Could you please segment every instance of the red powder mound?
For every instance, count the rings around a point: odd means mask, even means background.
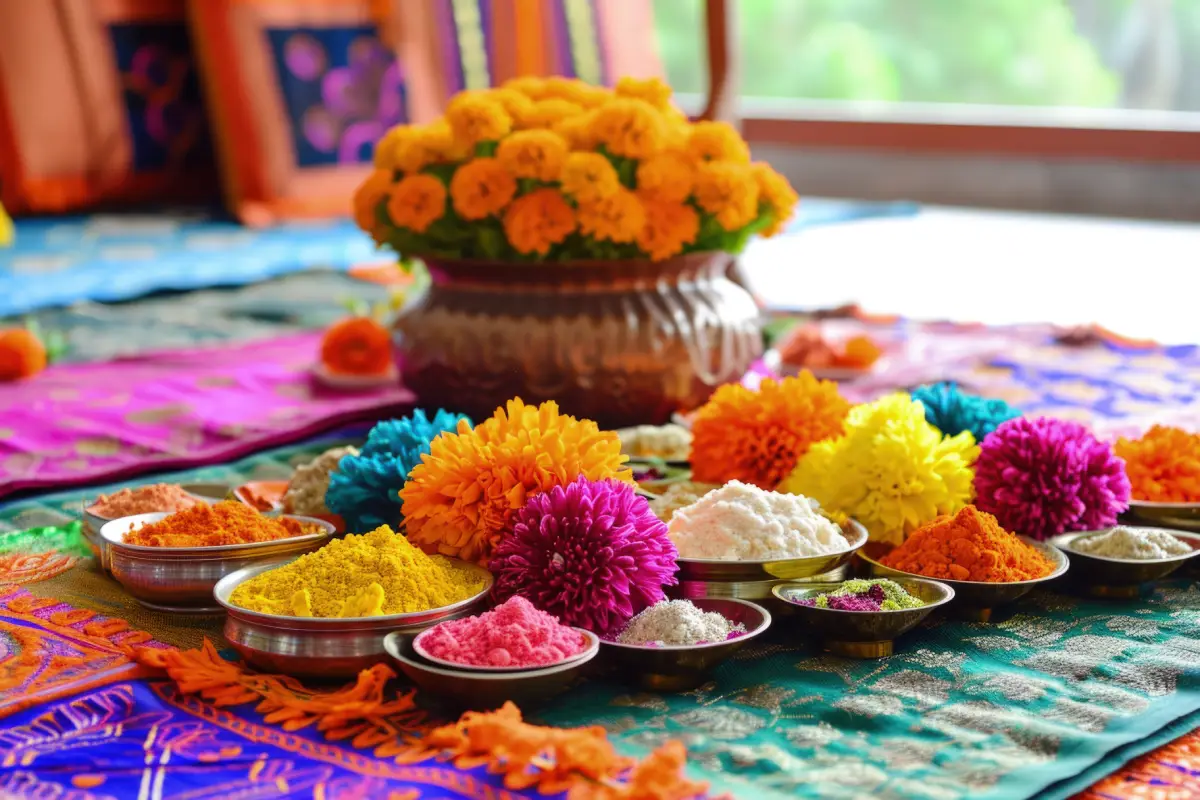
[[[579,654],[586,648],[587,640],[580,632],[562,624],[553,616],[537,609],[522,596],[514,596],[493,610],[477,616],[442,623],[432,628],[420,641],[424,649],[432,657],[465,665],[501,667],[535,667],[553,664]]]

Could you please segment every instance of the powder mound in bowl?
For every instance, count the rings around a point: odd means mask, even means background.
[[[296,468],[282,499],[284,509],[289,513],[308,516],[329,515],[330,512],[325,503],[325,495],[330,483],[332,474],[337,471],[341,459],[346,456],[359,456],[358,448],[347,446],[325,451],[311,461]]]
[[[669,485],[663,493],[649,501],[650,509],[664,522],[668,522],[678,510],[694,504],[709,492],[720,487],[716,485],[687,481],[681,481]]]
[[[580,654],[586,649],[589,640],[578,631],[560,623],[556,617],[535,608],[526,598],[515,595],[496,608],[477,616],[440,623],[421,636],[421,645],[430,656],[455,663],[473,666],[529,668],[553,665]]]
[[[732,622],[717,612],[705,612],[687,600],[660,601],[633,617],[617,638],[618,643],[648,646],[689,646],[724,641],[747,633],[743,624]]]
[[[1168,532],[1149,528],[1136,528],[1117,526],[1103,533],[1077,538],[1070,545],[1070,549],[1089,555],[1122,560],[1149,560],[1162,559],[1189,554],[1193,550],[1189,545]]]
[[[691,430],[676,424],[668,424],[663,426],[643,425],[616,431],[621,441],[622,452],[633,458],[654,458],[683,461],[688,459],[692,440]]]
[[[173,512],[191,508],[200,504],[199,500],[186,492],[179,485],[160,483],[132,488],[124,488],[112,495],[102,495],[88,508],[89,512],[101,518],[112,519],[146,513]]]
[[[386,525],[365,534],[348,535],[281,567],[267,571],[239,585],[231,594],[230,601],[235,606],[256,612],[287,616],[330,618],[366,617],[416,612],[444,607],[470,598],[483,590],[486,581],[478,571],[441,556],[428,556]]]
[[[885,579],[866,580],[852,579],[842,583],[837,589],[796,601],[801,605],[845,611],[888,611],[923,607],[926,602],[910,594],[898,583]]]
[[[848,550],[850,545],[838,526],[819,512],[819,504],[805,496],[772,492],[734,480],[707,494],[696,502],[675,512],[667,527],[681,558],[756,561],[814,556]]]
[[[1054,564],[1036,548],[1001,527],[994,516],[968,505],[954,515],[941,516],[914,531],[902,544],[891,551],[880,560],[882,565],[904,572],[935,578],[976,582],[1017,582],[1042,578],[1054,571]]]
[[[299,521],[283,518],[267,518],[242,503],[231,501],[223,501],[212,506],[201,504],[174,513],[158,521],[127,532],[124,537],[125,544],[154,547],[203,547],[255,543],[291,538],[317,531],[307,530]]]

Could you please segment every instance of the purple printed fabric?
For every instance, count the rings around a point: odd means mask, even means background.
[[[311,370],[318,357],[320,331],[227,346],[152,353],[108,363],[57,366],[28,381],[0,386],[0,497],[22,489],[68,486],[117,478],[145,472],[211,464],[296,440],[354,421],[392,416],[412,408],[413,396],[398,384],[368,391],[344,392],[327,388],[312,380]]]

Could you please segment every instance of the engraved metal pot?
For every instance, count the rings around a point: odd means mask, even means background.
[[[483,418],[517,395],[529,404],[555,399],[564,412],[595,420],[605,427],[666,423],[674,412],[699,406],[722,383],[738,380],[763,351],[759,312],[751,295],[727,276],[731,257],[724,253],[699,253],[664,261],[585,261],[549,264],[527,264],[428,260],[431,287],[400,314],[395,323],[395,342],[404,383],[426,407],[446,407]]]

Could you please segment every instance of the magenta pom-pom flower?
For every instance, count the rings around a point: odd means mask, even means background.
[[[1036,419],[1018,418],[1003,423],[983,441],[975,468],[976,506],[994,515],[1004,528],[1041,540],[1065,532],[1101,529],[1115,524],[1118,515],[1128,508],[1131,490],[1122,460],[1114,455],[1110,445],[1100,441],[1084,426],[1078,423],[1042,417]]]
[[[564,624],[585,628],[599,635],[616,634],[633,615],[664,599],[663,586],[676,584],[676,549],[668,536],[667,526],[652,512],[646,500],[635,494],[632,485],[607,479],[596,482],[581,476],[576,481],[530,497],[515,516],[512,531],[503,537],[489,566],[495,577],[494,596],[501,601],[515,595],[526,596],[537,608],[557,616]]]

